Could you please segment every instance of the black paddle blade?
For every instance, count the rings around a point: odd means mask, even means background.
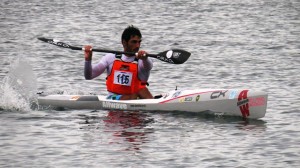
[[[166,51],[160,53],[155,56],[150,55],[150,57],[154,57],[160,60],[168,63],[177,64],[181,64],[187,61],[191,54],[191,53],[184,50],[178,49],[174,49]]]
[[[37,38],[40,40],[47,43],[55,45],[60,47],[67,48],[74,50],[82,50],[82,48],[72,46],[62,42],[56,41],[58,40],[51,39],[40,37],[41,38]]]

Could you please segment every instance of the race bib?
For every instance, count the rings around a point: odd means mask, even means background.
[[[133,73],[129,72],[115,71],[114,74],[114,84],[124,85],[127,86],[131,86],[132,78],[132,74]]]

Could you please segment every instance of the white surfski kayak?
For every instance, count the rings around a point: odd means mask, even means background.
[[[42,96],[38,98],[39,105],[57,107],[62,107],[70,109],[101,109],[114,110],[137,111],[171,111],[194,112],[206,112],[214,114],[233,116],[240,116],[246,118],[261,118],[265,116],[267,105],[267,93],[262,91],[258,91],[243,89],[197,89],[195,90],[174,90],[164,94],[160,98],[154,99],[123,100],[108,100],[106,96],[94,95],[54,95]]]

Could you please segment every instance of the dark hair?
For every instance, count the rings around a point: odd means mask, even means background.
[[[128,42],[132,36],[139,36],[141,39],[142,37],[140,30],[136,27],[135,27],[132,25],[131,25],[129,26],[124,30],[122,34],[121,41],[125,40],[126,41]]]

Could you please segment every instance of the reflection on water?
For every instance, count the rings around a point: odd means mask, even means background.
[[[107,134],[107,143],[114,146],[119,143],[123,145],[116,150],[127,151],[134,151],[136,152],[142,150],[142,146],[147,146],[147,143],[152,144],[153,136],[155,137],[157,133],[153,135],[154,131],[161,129],[172,130],[176,132],[170,132],[171,135],[177,132],[179,140],[177,143],[181,144],[189,138],[202,134],[202,136],[207,136],[212,133],[209,131],[218,129],[222,132],[231,132],[227,134],[244,134],[249,136],[254,135],[258,135],[266,131],[267,125],[266,127],[267,122],[263,120],[248,119],[244,119],[240,117],[224,116],[207,114],[186,112],[153,112],[149,113],[140,111],[133,112],[125,111],[109,111],[104,117],[98,118],[104,123],[100,125],[103,132]],[[190,133],[191,132],[199,132],[190,137],[188,136],[182,136]],[[92,122],[86,120],[87,123],[91,124]],[[156,118],[158,114],[161,118]]]
[[[112,132],[112,136],[115,136],[117,140],[123,140],[129,142],[129,146],[124,150],[140,150],[140,145],[147,142],[147,134],[153,133],[152,129],[145,128],[148,124],[153,122],[154,120],[144,113],[138,112],[116,111],[109,111],[105,120],[104,119],[105,125],[105,131],[103,132]],[[119,143],[121,142],[115,141],[109,142],[111,143]]]
[[[81,129],[89,130],[91,134],[98,134],[99,141],[101,139],[102,143],[108,144],[113,146],[117,144],[124,144],[116,150],[131,150],[136,151],[140,150],[140,146],[148,141],[147,136],[155,131],[152,128],[146,127],[150,124],[155,120],[145,113],[138,112],[120,111],[108,111],[106,115],[101,117],[97,116],[98,112],[93,115],[80,115],[80,122],[79,122]]]
[[[210,128],[212,125],[215,129],[226,130],[230,128],[232,132],[233,130],[239,131],[248,131],[248,133],[258,133],[265,132],[267,128],[267,121],[259,119],[246,119],[241,117],[235,116],[216,115],[209,113],[180,112],[157,112],[157,114],[161,115],[167,118],[169,117],[174,118],[175,121],[178,120],[185,122],[185,127],[198,127],[202,124],[201,129],[212,129]],[[206,128],[207,125],[209,128]],[[235,129],[232,128],[237,128]]]

